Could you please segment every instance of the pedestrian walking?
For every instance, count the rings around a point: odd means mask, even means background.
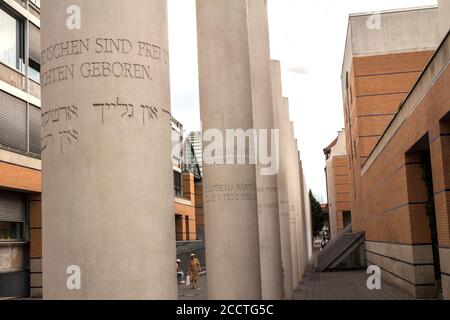
[[[189,270],[189,274],[191,283],[193,289],[197,289],[197,285],[199,280],[199,276],[201,269],[201,267],[199,259],[196,254],[192,254],[190,258]]]

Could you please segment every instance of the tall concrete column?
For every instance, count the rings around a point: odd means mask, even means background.
[[[298,168],[297,153],[298,155],[297,141],[295,137],[294,125],[292,121],[290,122],[292,141],[292,157],[293,165],[292,172],[293,180],[292,180],[294,195],[294,207],[296,235],[297,236],[296,240],[297,246],[297,252],[298,272],[299,282],[303,281],[302,280],[302,268],[301,257],[302,253],[301,240],[300,223],[299,219],[300,215],[300,199],[298,175]]]
[[[177,290],[175,272],[175,242],[171,150],[167,7],[165,0],[47,0],[42,2],[41,16],[42,58],[41,62],[42,108],[43,215],[43,294],[45,299],[177,299]]]
[[[289,192],[289,206],[291,238],[293,265],[293,270],[294,290],[299,289],[300,277],[301,271],[300,273],[299,257],[300,253],[299,248],[299,237],[297,220],[298,212],[296,182],[295,174],[296,166],[295,160],[294,141],[294,134],[292,124],[288,117],[286,125],[289,131],[288,140],[286,140],[288,147],[287,158],[288,156],[288,168],[289,176],[288,174]],[[285,99],[284,101],[286,112],[289,113],[289,100]]]
[[[279,130],[280,136],[280,159],[279,170],[277,178],[280,225],[281,251],[282,257],[283,279],[284,293],[286,299],[293,299],[293,263],[291,244],[289,205],[288,164],[286,155],[288,151],[287,144],[289,133],[287,123],[289,117],[285,108],[282,93],[281,70],[279,61],[271,61],[272,84],[273,104],[274,112],[275,128]]]
[[[252,82],[253,119],[254,128],[258,130],[259,144],[258,148],[260,152],[266,152],[273,159],[269,166],[258,161],[256,168],[256,177],[258,209],[261,269],[262,298],[266,300],[280,300],[284,298],[283,287],[282,264],[278,198],[277,171],[279,141],[272,139],[274,124],[274,117],[270,62],[270,50],[267,5],[267,0],[247,0],[248,12],[250,59]],[[268,150],[263,150],[266,145]]]
[[[438,0],[439,12],[439,25],[441,37],[444,38],[447,34],[449,32],[450,24],[450,2],[447,0]]]
[[[304,173],[303,176],[303,185],[305,201],[305,216],[306,232],[307,258],[308,262],[312,257],[313,253],[313,235],[312,226],[311,207],[309,195],[309,190],[306,179]]]
[[[305,270],[304,264],[303,235],[302,212],[302,197],[300,181],[300,170],[299,165],[300,161],[299,159],[298,144],[298,140],[294,138],[294,149],[295,171],[295,181],[296,199],[297,225],[299,252],[298,260],[299,262],[299,279],[302,283]],[[292,131],[294,132],[294,124],[295,123],[291,122]]]
[[[293,181],[293,170],[295,164],[293,160],[293,144],[292,146],[293,137],[292,132],[290,127],[289,106],[289,98],[283,98],[283,107],[285,111],[285,117],[283,120],[284,125],[286,128],[286,138],[284,142],[287,146],[286,155],[285,153],[286,160],[288,191],[288,203],[290,223],[291,248],[292,256],[293,280],[293,285],[294,291],[298,289],[299,282],[298,273],[298,256],[297,233],[296,226],[295,203],[295,193]]]
[[[201,114],[204,133],[204,201],[206,238],[206,256],[208,267],[208,298],[213,299],[261,299],[261,283],[256,174],[256,166],[249,164],[249,148],[247,143],[243,149],[233,147],[227,155],[227,160],[236,156],[240,159],[245,159],[245,164],[238,164],[234,161],[225,165],[224,138],[230,144],[236,139],[232,136],[228,138],[225,131],[239,129],[248,130],[253,128],[252,84],[248,27],[247,1],[237,0],[197,0],[197,12]]]
[[[307,229],[306,214],[306,203],[305,190],[303,170],[303,163],[302,163],[300,151],[298,152],[299,164],[299,176],[300,186],[301,208],[301,215],[302,233],[303,255],[304,271],[306,271],[306,268],[309,262],[308,253]]]

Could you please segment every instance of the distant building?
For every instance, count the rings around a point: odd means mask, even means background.
[[[195,194],[196,200],[195,204],[196,226],[196,235],[198,240],[204,240],[205,227],[204,220],[203,197],[203,186],[202,163],[202,138],[200,132],[191,132],[184,142],[184,172],[189,172],[194,176],[195,182]]]
[[[191,172],[185,170],[185,151],[183,146],[184,142],[184,136],[183,125],[173,117],[171,118],[172,140],[172,160],[173,166],[174,188],[175,203],[174,203],[176,238],[177,241],[186,241],[197,240],[196,229],[196,217],[195,208],[196,204],[195,189],[195,182],[199,179],[195,177],[195,171]]]
[[[201,139],[198,139],[198,133],[191,133],[184,143],[184,172],[188,172],[192,174],[195,180],[195,194],[196,200],[195,204],[196,226],[196,234],[198,240],[204,240],[204,234],[205,230],[204,225],[203,197],[203,180],[201,171],[201,167],[198,161],[202,161],[201,151]]]
[[[202,152],[203,154],[202,147],[202,133],[197,131],[189,133],[189,137],[190,143],[191,143],[193,148],[196,159],[200,169],[200,173],[203,178],[203,161]]]
[[[334,239],[342,234],[343,230],[349,226],[352,220],[351,215],[350,190],[350,175],[349,158],[346,152],[346,139],[344,131],[340,131],[337,138],[326,148],[323,150],[326,157],[326,166],[325,170],[327,185],[328,208],[329,214],[331,239]]]
[[[196,178],[197,179],[201,180],[202,176],[199,162],[198,161],[198,157],[196,152],[199,152],[198,150],[196,151],[191,139],[188,136],[184,142],[183,148],[184,150],[184,162],[183,164],[184,170],[189,172],[193,174]],[[201,154],[200,157],[201,159]]]

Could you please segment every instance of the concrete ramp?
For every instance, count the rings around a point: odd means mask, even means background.
[[[353,233],[348,231],[343,233],[344,234],[337,238],[325,247],[325,249],[317,254],[314,264],[314,271],[319,272],[338,270],[344,270],[357,269],[366,267],[366,263],[364,247],[364,233],[360,232]]]

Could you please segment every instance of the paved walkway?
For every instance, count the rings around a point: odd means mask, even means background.
[[[299,289],[295,292],[294,299],[297,300],[413,300],[414,298],[398,288],[383,282],[381,290],[369,290],[366,285],[368,275],[363,271],[350,271],[346,272],[316,273],[310,272],[305,275],[304,280]],[[204,275],[200,277],[199,287],[196,291],[185,285],[179,285],[178,290],[180,300],[207,300],[207,277]]]
[[[304,280],[299,289],[295,294],[295,300],[411,300],[414,298],[398,288],[383,282],[380,290],[368,290],[366,283],[369,276],[363,271],[348,271],[344,272],[316,273],[306,273]]]
[[[178,286],[178,292],[179,300],[207,300],[207,279],[206,275],[201,275],[199,280],[198,287],[198,288],[194,290],[194,289],[183,284],[182,284]]]

